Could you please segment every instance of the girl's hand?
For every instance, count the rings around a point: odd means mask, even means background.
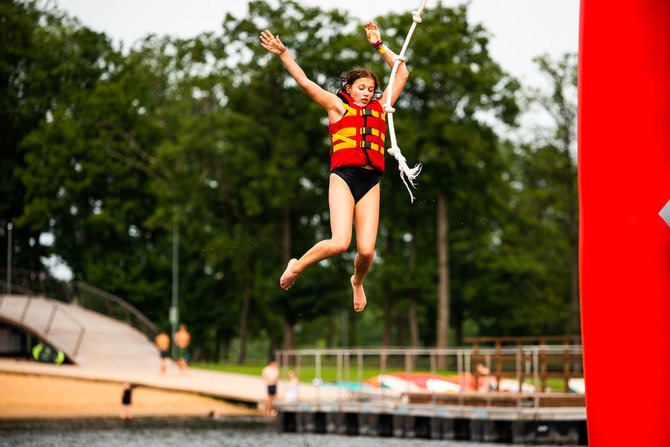
[[[379,29],[373,22],[367,22],[364,26],[369,43],[373,45],[380,41],[381,37]]]
[[[283,54],[286,50],[286,48],[279,38],[279,35],[275,36],[268,30],[266,30],[261,33],[260,38],[261,42],[261,46],[269,51],[279,55]]]

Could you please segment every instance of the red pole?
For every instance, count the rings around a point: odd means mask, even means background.
[[[629,446],[664,447],[670,445],[670,344],[670,227],[658,214],[670,200],[670,0],[639,0],[627,2],[613,2],[609,0],[581,0],[579,68],[579,137],[580,231],[580,262],[581,302],[589,445],[593,447]]]

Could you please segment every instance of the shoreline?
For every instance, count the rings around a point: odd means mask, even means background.
[[[27,374],[0,372],[0,421],[79,419],[90,419],[113,418],[121,420],[121,409],[122,385],[117,383]],[[246,416],[260,416],[257,410],[216,399],[185,392],[161,390],[147,387],[138,387],[132,391],[132,417],[140,419],[147,418],[200,417],[205,418],[212,412],[221,417]]]

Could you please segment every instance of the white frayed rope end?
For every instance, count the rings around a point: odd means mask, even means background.
[[[422,165],[419,163],[412,168],[408,166],[406,159],[402,154],[399,147],[391,147],[386,151],[397,159],[401,179],[405,185],[409,193],[412,204],[414,199],[414,197],[410,187],[416,188],[416,180],[422,169]]]

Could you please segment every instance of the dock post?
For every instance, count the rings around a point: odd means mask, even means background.
[[[413,416],[413,434],[415,438],[431,439],[431,417],[425,416]]]
[[[326,433],[331,434],[339,434],[339,426],[342,425],[341,420],[341,414],[339,411],[339,407],[336,403],[331,405],[328,411],[325,415],[325,419]]]
[[[435,407],[435,413],[430,421],[430,428],[431,432],[430,435],[431,439],[435,439],[454,440],[454,420],[449,417],[449,413],[447,409],[443,407]]]
[[[344,422],[343,426],[344,430],[344,433],[342,433],[342,429],[340,430],[341,434],[354,435],[359,435],[359,413],[348,412],[343,414],[343,418]]]
[[[312,424],[312,428],[311,432],[314,433],[322,434],[326,433],[326,413],[318,411],[313,413]]]
[[[295,420],[296,433],[326,433],[326,422],[325,413],[321,412],[309,407],[308,405],[302,404],[299,412],[296,413]]]
[[[290,412],[280,411],[277,417],[276,421],[279,432],[292,433],[296,432],[296,412]]]
[[[407,405],[399,405],[393,417],[393,437],[408,437],[409,425],[409,421],[410,417],[408,414],[408,409]]]
[[[452,420],[453,424],[453,437],[450,439],[459,440],[470,440],[471,438],[470,421],[467,419],[458,418]]]
[[[511,443],[536,444],[558,444],[587,445],[586,426],[586,421],[581,425],[575,421],[527,421],[520,420],[512,422]]]
[[[513,438],[512,433],[512,424],[508,421],[504,421],[484,419],[473,419],[471,422],[471,433],[470,440],[477,442],[511,442]]]
[[[359,418],[359,434],[366,436],[378,436],[377,414],[373,412],[372,406],[368,403],[364,403],[361,407]]]

